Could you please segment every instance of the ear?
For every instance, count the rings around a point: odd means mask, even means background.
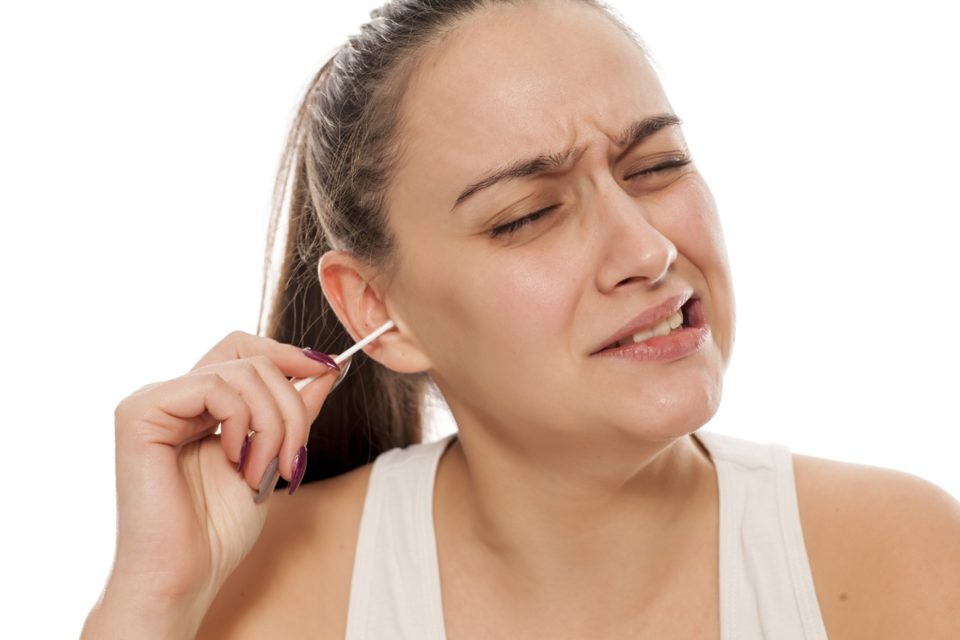
[[[327,251],[318,262],[318,274],[323,292],[339,320],[356,343],[389,320],[393,320],[397,328],[387,332],[363,349],[366,354],[392,370],[403,373],[413,373],[428,370],[432,365],[396,310],[389,305],[378,286],[375,270],[367,263],[347,251]]]

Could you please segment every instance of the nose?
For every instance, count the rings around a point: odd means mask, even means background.
[[[599,228],[597,235],[601,238],[597,287],[601,292],[609,292],[621,285],[633,282],[645,282],[656,287],[664,279],[678,255],[676,246],[650,222],[651,212],[646,205],[623,190],[619,184],[611,180],[598,195],[598,215],[592,216]]]

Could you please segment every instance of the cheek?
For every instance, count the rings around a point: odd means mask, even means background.
[[[519,350],[531,355],[552,336],[556,337],[569,316],[575,298],[570,291],[573,281],[563,269],[571,266],[550,253],[513,251],[509,248],[492,249],[482,238],[457,243],[448,238],[437,238],[433,250],[428,252],[404,246],[399,247],[406,257],[391,287],[407,319],[427,338],[421,341],[435,363],[466,357],[477,363],[489,358],[520,357]],[[410,234],[429,233],[424,229],[411,229]]]
[[[728,361],[733,347],[735,328],[735,302],[728,256],[716,204],[709,189],[700,177],[696,177],[682,188],[674,190],[664,203],[663,216],[657,227],[676,245],[679,254],[703,274],[708,291],[708,313],[714,332],[714,338],[720,349],[724,362]]]
[[[578,273],[582,271],[582,257],[571,256],[566,242],[545,243],[535,246],[496,247],[484,238],[456,239],[425,228],[399,230],[398,239],[409,237],[423,239],[426,234],[433,234],[432,251],[423,251],[424,242],[409,246],[401,240],[400,250],[405,257],[392,287],[398,305],[420,338],[419,342],[434,366],[435,374],[457,389],[466,384],[467,388],[482,389],[491,383],[495,386],[516,386],[516,379],[542,369],[545,361],[564,349],[577,300]],[[510,362],[510,367],[503,369],[504,360]],[[463,362],[471,362],[465,371]],[[490,392],[503,393],[501,388]]]
[[[504,337],[530,345],[542,343],[551,337],[561,335],[561,329],[569,320],[576,301],[573,291],[576,285],[574,274],[569,272],[573,264],[572,260],[557,260],[556,255],[550,252],[528,252],[511,255],[507,251],[490,269],[482,287],[482,304],[493,312],[506,331],[513,335]]]
[[[699,177],[691,177],[685,184],[672,190],[663,203],[664,216],[657,226],[676,246],[679,253],[687,257],[706,273],[718,271],[725,273],[727,260],[725,245],[715,202],[705,183]]]

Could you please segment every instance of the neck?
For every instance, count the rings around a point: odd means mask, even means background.
[[[493,432],[457,415],[460,432],[441,460],[437,476],[437,512],[448,532],[448,539],[473,547],[472,553],[500,567],[513,582],[536,586],[569,584],[572,579],[588,585],[592,579],[609,582],[611,575],[648,576],[651,584],[690,552],[690,546],[704,543],[703,532],[716,512],[716,473],[704,448],[688,434],[653,442],[631,437],[614,442],[595,436],[583,440],[558,438],[537,449],[491,436]]]

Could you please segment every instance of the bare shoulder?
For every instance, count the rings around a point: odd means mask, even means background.
[[[940,487],[917,476],[894,470],[793,454],[798,501],[805,542],[824,621],[830,637],[883,639],[888,638],[960,639],[960,525],[960,503]]]
[[[346,631],[346,618],[356,542],[372,463],[336,477],[303,485],[293,497],[280,490],[273,495],[268,518],[263,531],[255,546],[223,587],[203,622],[198,637],[206,640],[281,637],[344,638]]]

